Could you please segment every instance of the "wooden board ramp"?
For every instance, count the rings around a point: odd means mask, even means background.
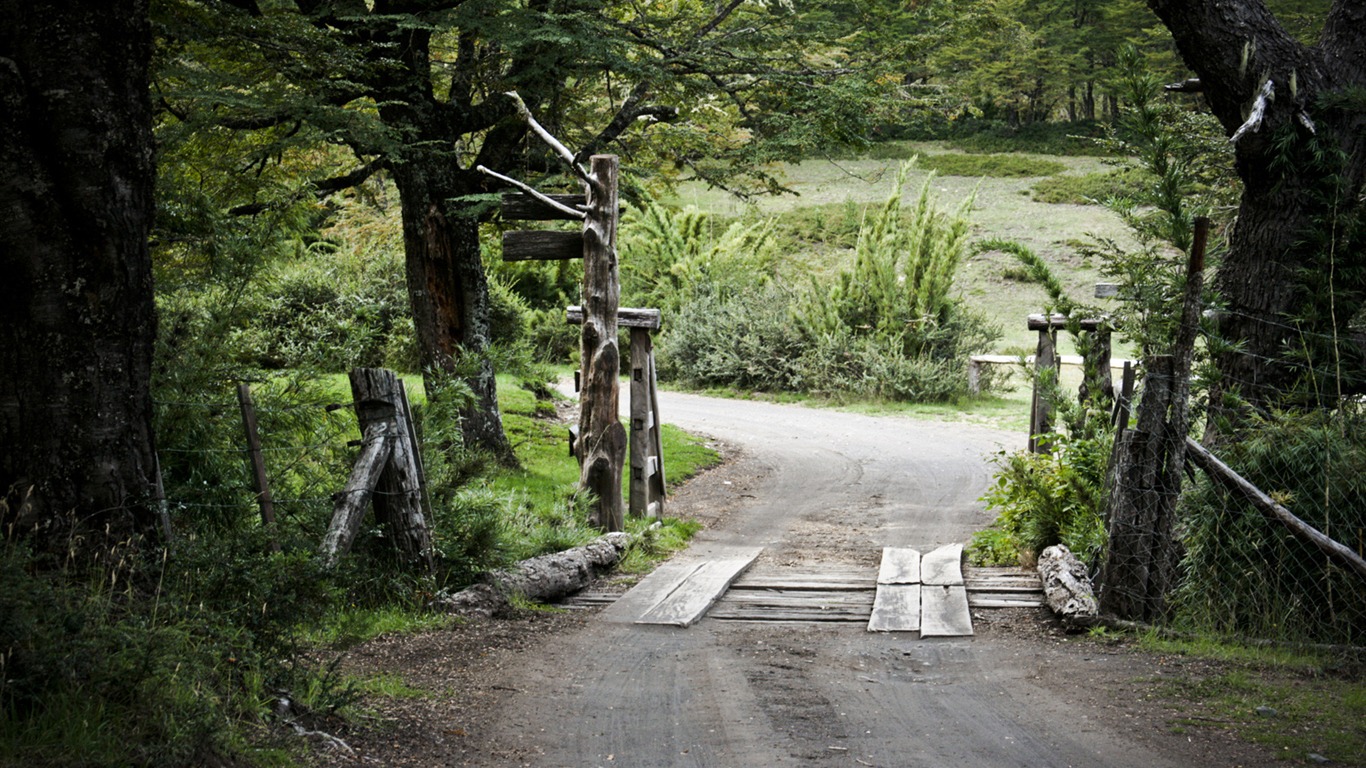
[[[966,590],[964,585],[935,585],[925,584],[921,590],[921,622],[919,627],[920,637],[946,637],[969,636],[974,635]]]
[[[767,563],[744,569],[704,615],[708,620],[797,624],[844,624],[865,626],[872,631],[893,631],[892,621],[898,622],[906,633],[919,631],[924,638],[953,627],[946,616],[936,612],[927,634],[923,620],[923,599],[912,589],[886,591],[883,609],[876,608],[879,580],[908,582],[910,570],[904,567],[913,549],[891,553],[895,568],[829,563],[806,563],[790,566]],[[637,622],[696,573],[700,558],[666,563],[626,594],[609,590],[586,591],[564,601],[565,608],[602,609],[604,618],[610,621]],[[1018,567],[987,568],[961,567],[961,585],[970,609],[1036,607],[1043,604],[1042,588],[1036,572]],[[951,601],[931,597],[930,610],[939,611]],[[956,617],[967,615],[960,603],[954,603]],[[719,551],[714,559],[733,557],[733,552]],[[883,584],[886,588],[913,586],[904,584]],[[915,584],[921,590],[930,588]]]
[[[648,624],[659,624],[686,627],[702,618],[740,574],[751,564],[761,551],[761,547],[717,549],[706,559],[687,559],[667,562],[650,574],[605,610],[602,615],[605,620]]]
[[[884,548],[873,608],[867,626],[868,631],[893,632],[919,632],[921,637],[942,636],[967,636],[973,634],[966,587],[961,568],[962,544],[951,544],[936,549],[922,557],[917,550],[906,548]]]

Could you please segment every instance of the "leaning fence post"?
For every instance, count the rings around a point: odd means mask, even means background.
[[[248,458],[263,525],[266,529],[272,550],[277,552],[281,550],[276,531],[272,496],[269,487],[263,455],[255,409],[249,386],[246,382],[240,382],[237,388],[238,399],[248,445]]]

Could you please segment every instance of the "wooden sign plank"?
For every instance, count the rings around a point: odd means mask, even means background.
[[[918,631],[921,627],[921,613],[922,587],[918,584],[879,584],[877,590],[867,628],[871,632],[906,631]]]
[[[504,232],[503,237],[503,261],[548,260],[570,260],[584,257],[582,232],[546,230],[521,230]]]
[[[657,309],[647,309],[619,307],[617,313],[618,326],[628,328],[641,328],[657,330],[661,327],[661,312]],[[583,324],[583,309],[579,306],[568,306],[566,310],[566,320],[568,324],[577,325]]]
[[[503,220],[535,221],[556,220],[578,220],[578,219],[529,195],[518,193],[503,195],[501,203],[500,212]],[[581,194],[551,194],[546,196],[557,202],[582,211],[586,208],[586,195]]]
[[[887,547],[883,549],[881,564],[877,580],[877,584],[916,584],[921,582],[921,555],[917,550],[908,548],[895,548]]]
[[[964,584],[961,569],[962,550],[964,546],[960,543],[943,546],[924,555],[921,560],[921,583],[928,585],[960,585]]]
[[[921,592],[921,620],[920,631],[921,637],[945,637],[968,636],[974,635],[966,590],[963,586],[933,585],[923,585]]]
[[[1044,315],[1040,313],[1027,315],[1027,326],[1030,331],[1038,331],[1065,329],[1070,321],[1067,316],[1059,314]],[[1087,331],[1101,330],[1109,327],[1109,318],[1085,318],[1078,321],[1080,330]]]

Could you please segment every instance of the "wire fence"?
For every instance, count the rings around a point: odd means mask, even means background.
[[[240,405],[229,383],[222,384],[221,392],[209,389],[204,400],[165,399],[154,401],[158,431],[164,442],[157,447],[164,487],[164,504],[174,530],[184,535],[205,535],[260,526],[260,497],[251,468],[249,447]],[[316,542],[326,529],[338,493],[344,484],[355,449],[347,445],[357,437],[356,419],[348,405],[324,399],[308,399],[295,390],[267,383],[254,393],[262,455],[279,530],[275,533],[285,538],[300,537]]]
[[[1248,638],[1366,646],[1366,567],[1359,562],[1366,551],[1366,409],[1360,399],[1346,396],[1363,370],[1341,337],[1306,332],[1295,324],[1238,315],[1239,322],[1273,324],[1282,335],[1278,351],[1224,347],[1214,338],[1205,346],[1220,373],[1207,381],[1199,374],[1216,366],[1196,364],[1197,375],[1183,386],[1150,360],[1141,388],[1137,424],[1116,448],[1116,470],[1111,477],[1103,603],[1128,616]],[[1275,403],[1242,401],[1238,393],[1267,390],[1265,376],[1275,375],[1287,396]],[[1189,404],[1193,409],[1190,436],[1212,435],[1212,456],[1188,439],[1186,422],[1171,415]],[[1228,373],[1246,371],[1246,379]]]

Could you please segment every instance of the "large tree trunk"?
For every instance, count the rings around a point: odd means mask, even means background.
[[[151,40],[146,0],[0,0],[0,201],[0,460],[4,534],[31,535],[41,548],[59,549],[83,540],[91,548],[153,532],[156,517],[150,505],[155,474],[150,378],[155,321],[148,237],[153,211],[154,172],[148,80]]]
[[[1361,349],[1353,344],[1332,345],[1332,338],[1350,339],[1349,324],[1366,301],[1366,250],[1345,240],[1352,228],[1346,224],[1361,217],[1361,196],[1366,174],[1366,108],[1349,100],[1348,90],[1366,86],[1366,1],[1336,0],[1318,45],[1309,48],[1292,39],[1260,0],[1232,3],[1209,0],[1148,0],[1151,7],[1171,31],[1185,62],[1200,76],[1209,105],[1230,136],[1239,129],[1267,77],[1276,89],[1259,130],[1246,132],[1237,142],[1237,170],[1245,186],[1238,217],[1215,284],[1227,306],[1219,327],[1223,337],[1239,346],[1218,356],[1221,378],[1211,399],[1217,412],[1227,394],[1238,394],[1243,405],[1262,409],[1283,402],[1289,393],[1299,402],[1322,396],[1336,403],[1336,369],[1360,372]],[[1358,389],[1362,382],[1347,380],[1347,390]],[[1330,341],[1306,347],[1306,339]]]
[[[469,383],[476,401],[462,412],[462,433],[467,446],[488,450],[506,465],[517,462],[502,425],[498,404],[495,375],[488,355],[491,341],[488,281],[483,269],[477,212],[472,206],[451,202],[452,198],[472,193],[452,180],[460,172],[427,164],[451,161],[447,158],[414,159],[394,168],[394,178],[401,196],[408,289],[427,390],[432,393],[432,377],[441,373],[456,374]]]
[[[475,402],[462,413],[461,433],[467,446],[488,451],[504,464],[515,465],[517,461],[503,428],[497,398],[495,375],[490,361],[489,288],[482,261],[477,206],[457,199],[484,191],[482,175],[463,169],[454,147],[467,129],[457,110],[435,98],[430,61],[430,30],[398,28],[386,29],[387,44],[373,47],[374,54],[387,64],[397,50],[402,69],[384,66],[382,79],[374,84],[382,121],[407,144],[389,162],[401,199],[407,283],[427,392],[433,392],[433,375],[454,374],[466,381],[475,394]]]

